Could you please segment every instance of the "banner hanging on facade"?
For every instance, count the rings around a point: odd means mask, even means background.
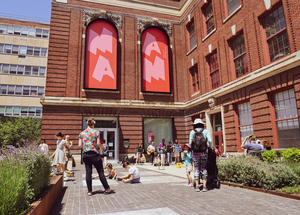
[[[86,45],[85,77],[85,88],[92,89],[102,89],[117,90],[117,32],[113,25],[103,20],[99,20],[93,22],[88,26],[86,38],[87,38]]]
[[[148,28],[143,32],[142,37],[142,90],[148,92],[157,92],[170,93],[170,88],[169,65],[168,40],[166,33],[157,28]]]

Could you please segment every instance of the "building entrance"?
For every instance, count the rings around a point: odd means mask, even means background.
[[[96,123],[95,125],[95,129],[99,131],[101,141],[105,141],[107,145],[108,153],[107,151],[108,160],[113,161],[119,161],[119,143],[118,120],[115,118],[106,118],[102,117],[98,119],[94,117],[93,119],[94,119]],[[83,127],[86,127],[86,123],[88,119],[89,118],[85,118],[84,121]]]
[[[214,147],[218,149],[222,155],[224,153],[224,149],[223,134],[223,130],[222,121],[221,112],[218,113],[214,114],[211,115],[211,121],[213,132],[212,131],[213,143]]]

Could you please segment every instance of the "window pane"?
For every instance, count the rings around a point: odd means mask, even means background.
[[[17,72],[17,65],[10,65],[10,74],[16,74]]]
[[[7,116],[11,116],[13,112],[13,107],[11,106],[7,107],[6,106],[5,115]]]
[[[49,30],[45,29],[43,29],[43,38],[48,38],[49,36]]]
[[[41,116],[42,114],[42,108],[36,108],[36,116]]]
[[[25,66],[21,65],[19,65],[18,68],[17,74],[22,75],[23,75],[25,70]]]
[[[8,85],[8,95],[14,95],[15,91],[15,85]]]
[[[35,35],[35,28],[28,28],[28,35],[34,37]]]
[[[23,95],[29,95],[30,91],[30,87],[28,86],[23,86]]]
[[[12,54],[18,54],[19,52],[19,46],[15,45],[13,45],[12,50]]]
[[[32,67],[30,66],[25,66],[25,75],[31,75],[31,71]]]
[[[227,0],[228,15],[229,15],[237,9],[240,5],[240,1],[238,0]]]
[[[0,53],[4,53],[4,44],[1,44],[0,42]]]
[[[267,38],[275,34],[286,27],[286,26],[283,9],[281,5],[280,7],[275,10],[267,16],[264,19],[264,27],[266,31],[266,34]]]
[[[35,116],[36,108],[34,107],[30,107],[29,110],[29,116]]]
[[[43,96],[44,94],[44,87],[38,87],[38,96]]]
[[[42,48],[41,51],[41,56],[47,56],[47,48]]]
[[[14,27],[12,26],[8,26],[7,29],[7,33],[10,34],[14,34]]]
[[[5,112],[5,106],[0,106],[0,115],[3,116]]]
[[[14,35],[21,35],[22,28],[21,27],[15,26],[14,29]]]
[[[21,85],[17,85],[15,91],[15,95],[22,95],[22,86]]]
[[[21,113],[21,107],[15,107],[17,106],[13,107],[13,115],[15,116],[19,116]]]
[[[7,87],[9,86],[5,85],[0,85],[0,94],[2,95],[6,95],[7,93]]]
[[[248,103],[245,103],[238,105],[239,124],[241,126],[245,125],[249,125],[252,124],[252,115],[250,102],[246,102]]]
[[[40,67],[39,70],[39,75],[41,76],[45,76],[46,71],[46,67]]]
[[[41,52],[40,48],[36,47],[34,47],[34,56],[40,56],[40,50]]]
[[[27,55],[28,55],[32,56],[33,54],[33,47],[27,47]]]
[[[6,44],[4,47],[4,53],[9,54],[13,53],[12,52],[12,45]]]
[[[288,32],[284,31],[283,32],[273,37],[267,41],[268,43],[270,58],[271,61],[274,61],[280,58],[289,54],[290,53],[288,40],[287,33]]]
[[[3,64],[2,68],[2,72],[5,73],[9,73],[10,67],[10,65],[8,64]]]
[[[28,107],[21,107],[21,115],[23,116],[27,116],[28,114]]]
[[[22,55],[26,55],[27,51],[27,47],[25,46],[20,46],[19,49],[19,54]]]
[[[4,64],[0,64],[0,73],[2,73],[2,65]]]
[[[31,86],[31,89],[30,96],[37,96],[37,87],[35,86]]]
[[[35,66],[33,66],[32,73],[32,75],[38,76],[39,71],[39,67]]]
[[[7,34],[7,26],[5,25],[0,25],[0,34]]]
[[[23,26],[21,33],[21,35],[26,36],[28,35],[28,28],[24,27]]]
[[[37,28],[36,31],[35,35],[36,33],[36,37],[40,37],[41,39],[42,35],[42,29]]]

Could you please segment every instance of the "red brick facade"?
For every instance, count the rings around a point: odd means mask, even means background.
[[[42,137],[46,139],[53,149],[55,145],[54,134],[59,131],[71,135],[71,139],[77,144],[77,138],[83,126],[82,122],[84,117],[117,117],[119,124],[119,153],[134,153],[138,143],[143,142],[143,118],[147,117],[156,118],[173,118],[173,139],[177,138],[182,143],[188,142],[189,131],[192,127],[192,121],[197,115],[206,120],[212,120],[211,116],[222,111],[223,135],[226,152],[240,151],[240,140],[238,122],[237,104],[249,101],[251,106],[253,130],[257,137],[274,143],[274,147],[279,148],[275,119],[275,112],[272,101],[274,93],[289,89],[294,89],[299,121],[300,111],[300,36],[298,0],[272,0],[270,8],[266,9],[264,1],[252,1],[240,0],[241,6],[232,14],[228,16],[224,8],[225,0],[212,0],[213,16],[215,29],[207,36],[203,9],[210,1],[191,1],[184,11],[177,16],[164,13],[151,12],[142,10],[81,1],[69,0],[67,4],[53,1],[50,30],[50,34],[46,91],[46,96],[43,100]],[[92,10],[97,14],[110,13],[119,16],[120,20],[115,21],[112,16],[102,15],[114,22],[117,29],[119,38],[118,47],[118,91],[111,91],[83,90],[84,78],[85,34],[87,24],[95,18],[84,19],[87,14],[85,10]],[[141,56],[140,43],[142,30],[149,25],[158,25],[167,30],[170,42],[170,52],[171,94],[149,93],[143,93],[141,87]],[[270,61],[262,20],[279,5],[282,5],[286,24],[290,54],[274,62]],[[248,73],[236,79],[232,50],[230,45],[232,40],[242,32],[244,38]],[[212,90],[207,57],[217,49],[220,87]],[[189,51],[189,35],[186,28],[190,20],[194,20],[197,47]],[[197,65],[200,82],[199,92],[194,93],[192,89],[190,67]],[[163,4],[179,10],[185,5],[186,1],[159,1],[154,0],[150,2]],[[130,139],[130,144],[129,150],[123,149],[123,139]],[[136,106],[116,105],[123,101],[136,102]],[[215,103],[214,107],[209,107],[208,100],[214,97]]]

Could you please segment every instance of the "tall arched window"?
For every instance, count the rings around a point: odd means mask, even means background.
[[[89,24],[87,28],[86,37],[85,75],[84,87],[87,89],[100,89],[117,90],[117,46],[118,36],[116,28],[110,23],[104,20],[96,20]]]
[[[142,92],[157,92],[170,93],[170,83],[169,60],[169,44],[168,37],[165,32],[155,27],[150,27],[143,31],[142,36]]]

